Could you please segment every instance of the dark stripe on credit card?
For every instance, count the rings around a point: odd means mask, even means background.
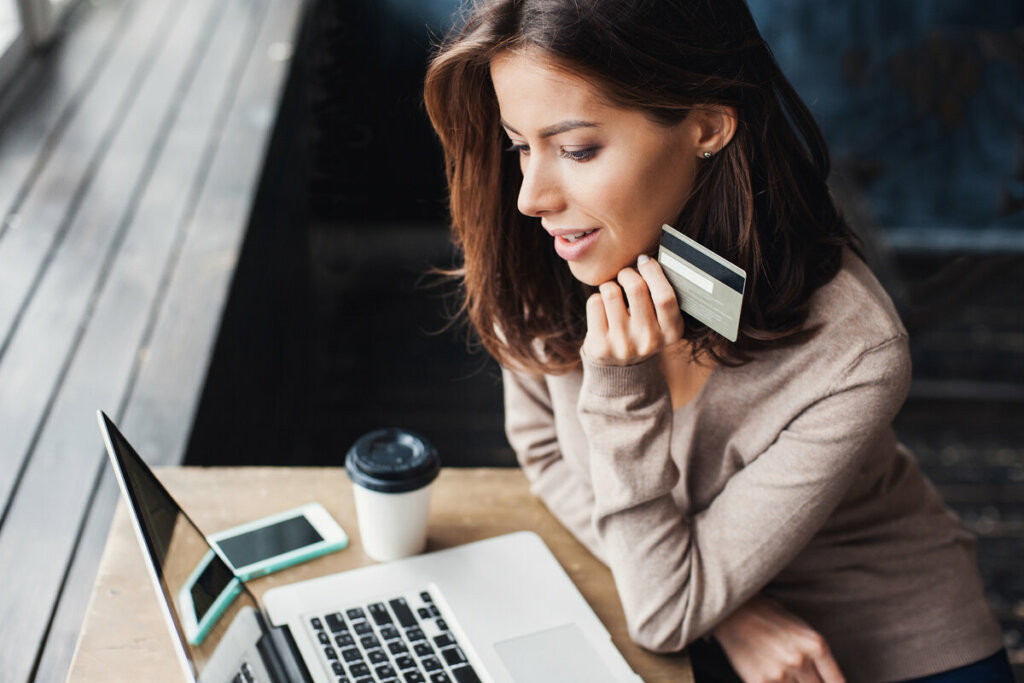
[[[743,293],[745,278],[741,275],[731,270],[695,248],[672,235],[666,231],[662,231],[660,243],[683,260],[691,263],[699,269],[739,293]]]

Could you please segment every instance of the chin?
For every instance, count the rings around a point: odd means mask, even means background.
[[[613,269],[598,267],[591,265],[584,265],[577,261],[568,263],[571,274],[579,281],[585,284],[596,287],[606,282],[614,280],[620,269]]]

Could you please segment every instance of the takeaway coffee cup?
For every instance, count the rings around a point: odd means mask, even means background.
[[[387,561],[420,553],[426,546],[428,512],[431,484],[440,471],[440,460],[434,447],[421,435],[408,430],[389,428],[367,433],[358,439],[348,451],[345,461],[346,471],[352,481],[360,534],[364,550],[370,557],[379,561]]]

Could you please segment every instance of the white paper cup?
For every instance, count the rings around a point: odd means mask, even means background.
[[[360,533],[364,550],[371,557],[379,561],[388,561],[417,554],[423,551],[427,541],[428,513],[431,485],[413,491],[404,493],[382,493],[370,490],[358,485],[353,487]]]
[[[426,545],[431,485],[441,468],[436,451],[425,438],[413,432],[397,429],[384,429],[369,433],[357,440],[346,455],[346,469],[352,482],[360,535],[364,550],[370,557],[379,561],[390,561],[422,552]]]

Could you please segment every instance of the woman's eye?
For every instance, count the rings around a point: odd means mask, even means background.
[[[521,155],[529,154],[529,146],[525,144],[521,143],[511,143],[507,148],[506,146],[506,151],[515,152]]]
[[[561,152],[562,157],[573,161],[580,162],[590,161],[596,154],[599,148],[594,147],[590,148],[575,150],[562,149]]]

